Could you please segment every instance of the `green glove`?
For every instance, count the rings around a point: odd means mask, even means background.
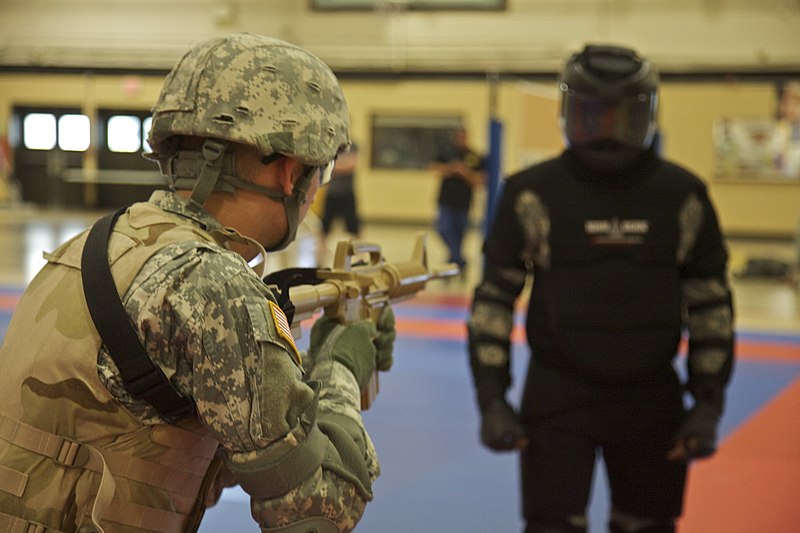
[[[352,372],[362,390],[366,387],[376,367],[376,356],[377,350],[373,340],[378,337],[377,327],[371,321],[365,320],[346,325],[340,324],[323,315],[312,327],[310,335],[309,348],[305,364],[308,371],[320,360],[327,358],[340,362]]]
[[[698,402],[687,414],[679,432],[678,439],[683,445],[687,459],[709,457],[715,453],[717,446],[717,431],[720,415],[719,409],[706,403]]]
[[[495,399],[487,408],[482,411],[481,430],[481,439],[484,445],[496,451],[506,451],[523,448],[527,445],[528,441],[523,428],[519,422],[515,413],[509,404],[503,399]]]
[[[376,368],[380,371],[387,371],[392,367],[393,361],[393,347],[396,336],[395,323],[395,317],[392,309],[390,305],[386,305],[383,309],[377,322],[377,337],[374,341],[377,350],[376,361]]]

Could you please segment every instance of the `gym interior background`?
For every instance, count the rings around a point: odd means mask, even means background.
[[[502,176],[557,153],[563,148],[558,126],[557,73],[567,56],[587,43],[628,44],[655,62],[662,74],[659,123],[662,153],[706,180],[732,250],[732,272],[743,272],[751,257],[789,266],[789,276],[735,277],[740,352],[720,453],[713,461],[693,467],[681,533],[788,533],[800,530],[800,432],[795,429],[800,405],[800,303],[796,274],[800,253],[800,8],[799,0],[261,0],[1,0],[0,5],[0,335],[41,253],[119,204],[145,197],[161,182],[154,165],[141,157],[149,112],[169,68],[192,42],[237,31],[262,33],[294,42],[317,54],[339,74],[350,108],[353,138],[362,153],[355,184],[367,239],[381,243],[390,261],[407,258],[413,233],[433,226],[438,181],[424,166],[429,142],[455,123],[465,124],[472,144],[482,152],[490,150],[490,122],[503,126],[498,154]],[[385,471],[359,532],[419,531],[492,533],[519,530],[516,467],[512,456],[497,457],[479,447],[463,339],[463,319],[479,269],[457,282],[432,284],[426,295],[397,308],[400,337],[395,370],[384,380],[381,396],[367,416]],[[228,490],[220,505],[209,513],[203,532],[253,530],[245,497]],[[466,251],[477,266],[488,195],[478,195]],[[608,501],[598,483],[591,509],[593,533],[601,531]],[[517,337],[517,384],[524,373],[524,345]],[[431,236],[432,257],[444,257],[438,242]]]
[[[800,168],[787,144],[793,140],[780,124],[782,98],[800,115],[800,5],[794,0],[638,0],[295,0],[170,0],[106,1],[4,0],[0,5],[0,133],[7,162],[0,183],[0,198],[9,198],[8,175],[14,170],[24,198],[40,203],[102,205],[109,191],[99,191],[107,169],[153,169],[136,153],[123,157],[105,150],[106,122],[114,113],[144,118],[155,100],[165,73],[193,41],[234,31],[253,31],[292,41],[319,55],[340,75],[351,109],[354,137],[367,157],[357,187],[365,220],[428,223],[434,218],[436,182],[427,171],[409,165],[398,142],[396,154],[380,152],[386,146],[373,146],[376,130],[395,130],[401,140],[419,138],[408,128],[435,129],[457,120],[464,122],[477,149],[489,150],[488,120],[494,118],[503,124],[501,170],[506,174],[557,152],[562,145],[557,123],[556,73],[567,56],[589,42],[621,43],[634,47],[657,63],[663,76],[660,122],[664,154],[708,180],[724,229],[731,234],[789,238],[795,233],[800,215],[800,179],[780,173],[781,168]],[[62,187],[40,183],[42,166],[47,170],[49,149],[26,153],[22,139],[23,117],[30,112],[85,115],[89,120],[90,143],[49,157],[50,173],[59,173]],[[747,146],[738,159],[725,159],[726,135]],[[481,200],[475,207],[475,218],[484,214]],[[29,165],[38,166],[39,178],[31,177]],[[765,173],[759,158],[773,161]]]

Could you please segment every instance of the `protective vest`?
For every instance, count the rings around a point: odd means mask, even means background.
[[[17,533],[78,532],[132,533],[137,532],[175,533],[195,530],[203,513],[206,491],[218,469],[217,443],[196,419],[173,425],[144,425],[114,399],[99,379],[96,363],[101,343],[84,302],[80,268],[81,253],[87,236],[84,232],[45,257],[49,261],[26,290],[15,311],[0,356],[0,531]],[[124,294],[145,262],[158,250],[171,243],[194,239],[201,246],[214,240],[208,233],[178,220],[148,203],[136,204],[120,218],[110,239],[109,260],[119,293]]]
[[[685,201],[697,186],[696,178],[665,162],[649,167],[647,171],[616,183],[598,183],[565,168],[560,160],[555,160],[548,172],[531,181],[532,188],[546,207],[549,218],[550,265],[536,267],[528,319],[528,339],[536,356],[575,375],[603,383],[630,382],[671,371],[671,364],[679,345],[682,322],[682,299],[678,250],[682,232],[679,214]]]

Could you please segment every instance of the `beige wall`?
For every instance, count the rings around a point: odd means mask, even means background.
[[[692,170],[708,182],[725,231],[729,233],[792,236],[800,216],[800,181],[782,184],[729,182],[713,178],[713,150],[711,130],[714,119],[722,116],[745,117],[772,117],[775,111],[776,97],[774,85],[770,83],[663,83],[660,120],[665,138],[665,156]],[[489,85],[481,80],[403,81],[344,80],[343,85],[351,110],[354,140],[360,144],[363,157],[356,184],[362,212],[366,220],[394,220],[398,222],[431,223],[435,216],[435,199],[438,183],[434,175],[426,171],[394,171],[369,168],[370,118],[374,113],[421,114],[456,114],[462,116],[476,148],[484,152],[488,145]],[[7,135],[12,105],[77,106],[90,112],[94,107],[148,109],[157,97],[162,79],[157,77],[95,76],[27,74],[0,74],[0,135]],[[504,124],[503,172],[511,173],[530,163],[555,154],[562,148],[557,123],[557,100],[554,85],[516,80],[502,82],[497,99],[497,115]],[[480,220],[484,207],[484,195],[479,195],[473,213],[474,220]],[[87,158],[87,166],[92,164],[91,153]]]
[[[745,84],[731,82],[720,84],[665,84],[662,91],[662,110],[660,118],[665,135],[665,154],[693,171],[708,181],[713,200],[717,206],[723,228],[727,233],[766,235],[792,235],[800,218],[800,180],[781,183],[745,182],[714,177],[714,153],[711,134],[713,121],[718,117],[757,118],[773,118],[777,108],[777,97],[775,85],[771,83]]]
[[[82,75],[62,74],[0,74],[0,134],[6,134],[12,106],[38,105],[51,106],[73,106],[85,109],[97,107],[128,109],[149,109],[158,97],[163,78],[147,76]]]
[[[233,32],[246,31],[274,36],[305,47],[337,70],[374,70],[396,72],[422,69],[431,70],[527,72],[555,71],[570,53],[589,41],[625,43],[642,51],[664,70],[681,71],[695,67],[703,69],[795,69],[800,67],[799,45],[800,5],[796,0],[509,0],[502,11],[406,10],[402,0],[375,0],[376,9],[364,11],[315,11],[308,0],[138,0],[134,2],[87,0],[1,0],[0,5],[0,65],[67,66],[129,68],[169,68],[191,43]]]
[[[436,196],[439,182],[435,174],[426,171],[375,169],[369,168],[370,140],[370,117],[375,114],[438,115],[458,115],[462,117],[469,133],[471,142],[479,151],[485,151],[487,146],[486,131],[486,117],[488,113],[488,90],[485,83],[470,81],[455,82],[451,81],[428,82],[394,81],[346,81],[343,86],[350,107],[353,124],[352,138],[359,144],[361,152],[361,163],[356,184],[360,211],[366,219],[392,220],[429,223],[433,221],[436,213]],[[477,217],[483,201],[481,196],[476,203]]]

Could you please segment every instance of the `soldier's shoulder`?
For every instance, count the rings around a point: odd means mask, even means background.
[[[561,162],[558,158],[553,158],[544,160],[528,166],[509,176],[507,180],[507,184],[513,187],[521,187],[534,185],[545,182],[551,179],[557,179],[557,177],[562,171],[563,166]]]
[[[675,185],[695,189],[706,189],[705,182],[696,174],[687,168],[673,161],[667,160],[661,160],[662,171],[666,176],[668,181]]]
[[[148,287],[154,291],[165,291],[173,293],[175,297],[185,300],[192,299],[192,305],[202,307],[204,301],[224,299],[230,300],[249,295],[259,295],[265,290],[261,281],[250,268],[242,257],[216,244],[201,240],[186,240],[170,244],[162,248],[149,259],[137,276],[136,284]]]

